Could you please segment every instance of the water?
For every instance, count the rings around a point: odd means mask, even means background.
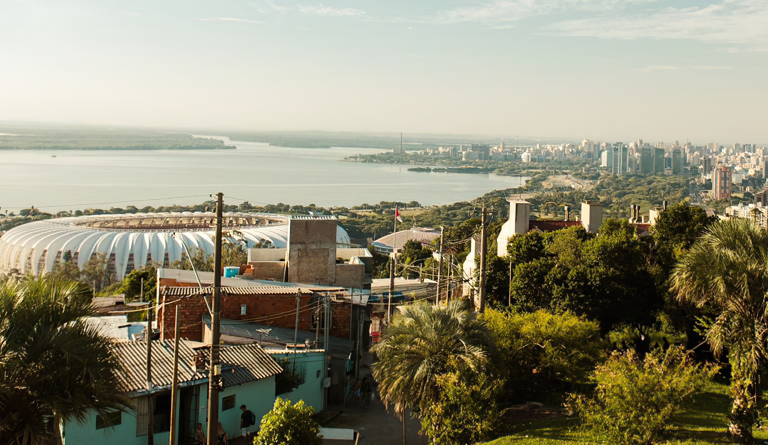
[[[89,208],[102,208],[151,205],[196,204],[208,199],[209,195],[220,191],[225,194],[225,202],[236,204],[246,200],[254,204],[315,204],[321,206],[350,206],[383,201],[417,201],[424,205],[442,204],[473,199],[493,190],[516,187],[524,183],[527,177],[507,177],[488,174],[420,173],[408,171],[409,166],[340,162],[344,157],[356,154],[381,152],[381,149],[347,148],[313,149],[279,147],[247,142],[231,142],[238,147],[234,150],[148,151],[123,151],[119,150],[87,151],[74,150],[0,151],[0,209],[14,212],[32,206],[48,212]]]

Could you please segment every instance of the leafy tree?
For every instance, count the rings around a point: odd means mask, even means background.
[[[106,253],[96,253],[87,261],[86,261],[81,269],[81,281],[89,285],[94,286],[94,291],[98,292],[111,283],[114,278],[108,267],[109,261],[108,257]]]
[[[626,230],[620,223],[610,226],[596,237],[587,233],[580,227],[570,228],[542,235],[529,234],[514,238],[510,245],[513,249],[510,257],[515,265],[512,281],[510,285],[514,303],[520,310],[531,311],[546,309],[552,311],[568,311],[599,321],[603,332],[607,332],[615,325],[623,323],[630,324],[639,328],[654,321],[656,312],[662,307],[663,301],[657,293],[653,279],[648,270],[643,245],[633,232]]]
[[[477,443],[487,438],[497,428],[501,415],[496,399],[502,383],[493,379],[489,374],[482,372],[478,373],[465,369],[440,375],[436,378],[437,392],[435,400],[428,403],[424,403],[420,411],[422,430],[430,439],[430,443],[438,445],[448,445]]]
[[[142,294],[142,279],[143,281],[143,294],[146,298],[153,299],[155,294],[157,277],[156,269],[155,265],[151,264],[140,269],[136,269],[130,272],[125,278],[115,293],[125,294],[127,300],[135,300],[140,298]]]
[[[102,415],[111,410],[125,409],[127,400],[115,390],[118,362],[110,347],[110,340],[104,337],[95,329],[85,324],[82,318],[93,315],[90,289],[84,284],[61,281],[49,275],[38,279],[10,280],[0,284],[0,401],[0,443],[33,445],[48,443],[55,428],[46,427],[45,416],[52,415],[64,420],[86,421],[89,410],[94,409]]]
[[[63,254],[61,261],[54,263],[53,275],[59,279],[66,281],[79,281],[81,278],[81,272],[78,266],[74,262],[70,251],[68,251]]]
[[[715,366],[697,366],[683,348],[675,347],[665,350],[657,348],[640,361],[633,352],[614,353],[605,364],[598,366],[591,376],[596,386],[593,397],[571,395],[568,405],[579,414],[585,427],[594,433],[603,436],[610,444],[625,445],[649,445],[657,442],[660,436],[670,423],[672,417],[681,411],[694,395],[702,389],[708,380],[712,379],[718,371]]]
[[[402,271],[402,276],[406,278],[414,278],[419,276],[417,269],[419,265],[424,266],[424,262],[432,257],[432,250],[428,247],[424,246],[419,242],[415,240],[408,240],[404,245],[402,249],[398,255],[398,259],[396,264]]]
[[[502,311],[488,309],[483,316],[493,336],[496,351],[492,356],[495,367],[504,378],[505,384],[504,391],[506,397],[521,398],[545,396],[553,392],[567,388],[574,383],[582,381],[604,355],[604,343],[600,336],[600,329],[598,323],[570,313],[555,314],[541,309],[533,313]]]
[[[302,400],[293,405],[289,400],[284,400],[278,397],[275,402],[273,409],[262,418],[258,435],[254,440],[254,445],[322,445],[323,441],[318,424],[312,418],[315,410],[310,406],[306,406]]]
[[[379,390],[383,401],[388,404],[393,403],[397,413],[402,415],[407,408],[434,400],[436,396],[436,380],[439,375],[452,371],[451,363],[463,368],[478,369],[487,363],[486,349],[489,338],[483,322],[459,300],[453,300],[445,306],[439,306],[426,302],[419,302],[401,307],[400,312],[395,315],[392,323],[384,333],[383,340],[372,348],[379,360],[373,365],[373,375],[379,383]]]
[[[756,223],[749,220],[732,220],[714,224],[693,245],[689,252],[681,258],[672,275],[672,287],[681,301],[691,303],[701,308],[711,308],[717,316],[705,324],[705,337],[716,354],[721,354],[727,350],[731,369],[731,394],[733,401],[730,416],[729,432],[740,441],[747,443],[752,441],[752,427],[757,417],[759,384],[760,373],[764,371],[768,349],[768,313],[765,309],[768,292],[768,233]]]

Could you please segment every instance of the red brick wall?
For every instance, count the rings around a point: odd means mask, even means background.
[[[221,315],[223,319],[252,321],[259,324],[267,324],[279,327],[294,328],[296,303],[295,296],[287,295],[227,295],[222,293]],[[202,316],[208,312],[202,297],[182,297],[178,302],[172,302],[180,297],[163,297],[161,303],[171,303],[163,306],[158,315],[158,326],[162,340],[174,338],[175,306],[179,305],[180,323],[180,333],[182,337],[191,340],[202,341],[203,328],[202,323]],[[350,334],[350,303],[331,303],[332,319],[331,336],[349,339]],[[299,329],[312,331],[311,318],[314,310],[307,310],[312,296],[307,294],[300,297]],[[247,304],[247,315],[241,315],[241,304]]]

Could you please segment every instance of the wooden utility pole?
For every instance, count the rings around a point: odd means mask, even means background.
[[[512,295],[511,288],[512,274],[513,270],[512,268],[513,264],[512,263],[511,257],[510,255],[509,273],[508,294],[508,307],[512,307]]]
[[[487,246],[487,230],[486,217],[487,213],[485,205],[483,204],[481,216],[481,238],[479,282],[479,305],[478,312],[483,313],[485,309],[486,279]]]
[[[444,227],[441,226],[441,230],[439,251],[438,276],[437,277],[436,301],[436,305],[439,305],[441,294],[442,272],[444,263],[443,261],[444,239]]]
[[[391,302],[394,294],[395,284],[395,266],[396,250],[392,255],[390,262],[390,280],[388,300],[387,313],[387,326],[389,326],[391,322],[392,312],[392,304]]]
[[[180,324],[179,315],[179,307],[178,303],[175,307],[174,345],[173,373],[171,391],[171,403],[170,422],[169,445],[176,445],[176,438],[178,426],[178,417],[176,412],[177,406],[177,398],[178,394],[177,390],[178,382],[179,345],[180,342],[179,337]]]
[[[217,193],[215,249],[214,258],[214,282],[211,324],[211,336],[209,374],[208,410],[207,433],[207,445],[217,445],[217,440],[219,409],[219,396],[220,366],[219,359],[220,337],[220,307],[222,263],[222,227],[223,193]]]
[[[151,366],[152,352],[152,330],[153,308],[151,304],[149,304],[147,312],[147,327],[145,331],[146,343],[146,370],[147,390],[149,391],[148,402],[147,401],[148,407],[147,411],[148,415],[148,445],[154,445],[154,397],[152,394],[153,385],[152,380]]]

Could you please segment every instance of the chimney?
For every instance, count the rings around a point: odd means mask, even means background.
[[[597,233],[602,224],[602,220],[603,206],[598,203],[585,202],[581,204],[581,216],[582,220],[581,222],[586,231],[590,233]]]
[[[635,223],[636,221],[635,210],[635,206],[634,204],[630,204],[630,212],[629,223]]]
[[[570,207],[567,205],[564,206],[565,216],[565,221],[570,221]]]
[[[667,210],[668,206],[668,204],[666,200],[664,200],[662,204],[662,206],[663,210]]]
[[[507,246],[512,236],[525,234],[529,231],[530,211],[530,203],[526,201],[520,201],[509,198],[510,208],[509,219],[503,225],[497,238],[497,256],[502,257],[508,255]]]

